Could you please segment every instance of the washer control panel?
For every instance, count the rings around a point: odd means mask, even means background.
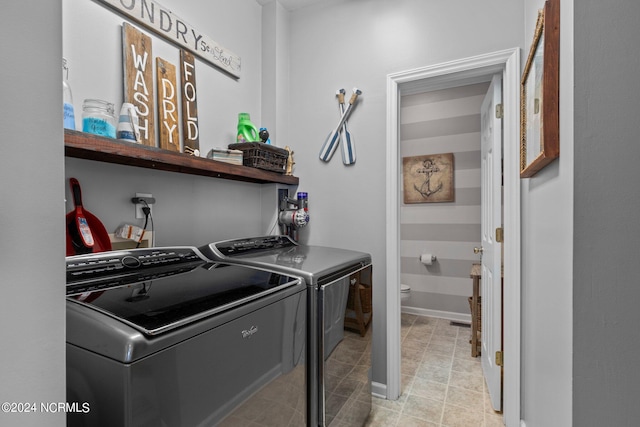
[[[146,275],[166,275],[168,271],[179,271],[190,270],[191,265],[197,266],[203,264],[206,260],[192,247],[172,247],[170,248],[153,248],[135,249],[123,251],[114,251],[66,257],[66,269],[67,295],[94,290],[103,287],[100,283],[112,283],[124,277]]]

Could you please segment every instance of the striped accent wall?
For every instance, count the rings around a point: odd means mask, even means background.
[[[410,298],[402,300],[403,312],[413,309],[469,315],[467,297],[471,295],[471,280],[469,276],[472,263],[479,261],[479,256],[473,253],[473,248],[480,245],[481,198],[480,111],[481,103],[488,89],[488,82],[412,95],[401,96],[400,131],[401,157],[446,153],[454,153],[454,202],[410,204],[402,204],[400,213],[401,231],[401,282],[411,287]],[[431,253],[439,259],[433,266],[425,266],[418,261],[420,253]]]

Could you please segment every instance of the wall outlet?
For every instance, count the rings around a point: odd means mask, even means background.
[[[142,203],[135,203],[135,218],[137,219],[141,219],[145,218],[145,215],[142,209],[146,205]],[[153,198],[152,194],[144,193],[136,193],[135,196],[137,198],[151,199]],[[155,200],[151,201],[147,200],[147,204],[151,210],[152,205]]]

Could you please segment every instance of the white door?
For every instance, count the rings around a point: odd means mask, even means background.
[[[496,228],[502,227],[502,123],[501,114],[497,114],[497,107],[502,101],[502,76],[495,74],[481,108],[481,173],[482,177],[481,194],[481,242],[482,254],[481,258],[482,272],[481,287],[482,309],[482,342],[481,351],[482,367],[493,408],[500,411],[502,399],[501,367],[496,364],[496,352],[502,351],[502,302],[501,279],[501,244],[496,241]]]

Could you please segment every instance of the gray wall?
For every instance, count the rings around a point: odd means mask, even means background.
[[[576,6],[576,100],[573,95],[574,1],[562,0],[561,131],[561,158],[533,179],[523,181],[522,412],[527,426],[633,425],[638,418],[635,330],[638,323],[636,266],[638,201],[633,186],[639,179],[635,162],[639,153],[634,139],[639,97],[634,71],[638,68],[636,16],[640,14],[635,2],[617,0],[604,6],[592,0]],[[374,292],[375,380],[385,383],[384,276],[384,199],[386,74],[516,46],[522,46],[525,59],[541,0],[478,2],[456,3],[372,0],[366,3],[330,1],[291,13],[289,144],[295,145],[297,173],[310,193],[313,221],[306,238],[311,242],[372,251],[376,265]],[[61,300],[64,278],[61,248],[63,244],[64,186],[62,130],[59,126],[61,34],[61,1],[11,3],[3,8],[0,45],[9,62],[2,67],[0,83],[5,103],[0,116],[6,150],[0,158],[0,218],[3,297],[1,301],[3,350],[1,360],[3,401],[64,401],[64,306]],[[259,33],[244,37],[233,19],[214,19],[241,10],[259,27],[261,17],[253,2],[227,2],[197,14],[202,3],[182,1],[177,9],[195,25],[212,29],[209,35],[242,56],[247,81],[231,82],[211,72],[212,87],[206,90],[212,124],[205,126],[208,140],[229,141],[238,110],[247,110],[259,121],[259,70]],[[358,164],[346,169],[337,156],[327,165],[316,159],[322,140],[337,119],[334,90],[358,85],[365,92],[350,122],[358,149]],[[215,197],[207,188],[214,180],[151,173],[147,179],[176,186],[165,196],[159,184],[149,183],[162,201],[175,196],[185,205],[192,198],[176,195],[176,191]],[[87,48],[78,53],[65,44],[64,54],[70,57],[72,85],[78,100],[104,83],[118,93],[116,80],[86,85],[72,80],[97,71],[82,64],[100,63],[102,57],[84,61],[82,55],[95,55]],[[113,191],[87,176],[94,163],[71,160],[70,170],[78,173],[90,203],[103,210],[93,194]],[[229,211],[212,203],[191,219],[197,224],[181,230],[186,239],[199,239],[194,232],[210,221],[228,217]],[[0,413],[0,424],[64,426],[64,416],[22,416]],[[178,207],[158,206],[158,221],[179,216]],[[227,198],[237,190],[255,193],[251,185],[230,183],[232,188],[220,190]],[[128,211],[129,185],[116,191],[122,211]],[[100,177],[121,173],[122,167],[101,165]],[[93,1],[65,0],[64,5],[99,8]],[[109,19],[108,38],[117,37],[116,18]],[[227,233],[219,228],[202,240]],[[255,205],[231,199],[247,210]],[[38,269],[29,261],[38,254]],[[167,244],[180,238],[166,235]],[[107,223],[119,222],[107,213]],[[19,140],[20,150],[9,148]],[[574,119],[577,144],[573,144]]]
[[[152,207],[156,246],[177,245],[199,245],[223,239],[265,234],[267,230],[262,221],[262,185],[133,168],[77,159],[65,159],[65,178],[76,177],[81,183],[84,206],[102,220],[108,231],[113,232],[122,223],[142,225],[143,221],[135,218],[130,198],[137,192],[153,194],[158,202]],[[236,80],[196,57],[196,78],[201,152],[205,155],[212,147],[224,147],[235,141],[238,112],[248,112],[256,125],[273,129],[275,143],[275,122],[264,123],[261,115],[262,59],[263,39],[275,30],[266,23],[263,35],[262,7],[254,1],[221,1],[213,5],[205,1],[175,2],[170,0],[159,3],[242,58],[242,76]],[[118,111],[123,98],[121,26],[125,18],[98,2],[82,0],[63,0],[63,53],[70,65],[69,80],[73,91],[77,125],[81,126],[82,101],[86,98],[100,98],[114,102]],[[139,29],[152,38],[152,65],[159,56],[175,65],[179,65],[179,49],[173,45],[136,25]],[[66,184],[67,212],[73,208],[69,188]],[[237,17],[242,17],[243,31],[237,31]],[[276,61],[266,65],[266,70],[275,70]],[[218,15],[215,26],[210,20]],[[276,47],[267,47],[267,54]],[[272,193],[275,208],[276,194]]]
[[[307,236],[309,243],[352,248],[372,253],[374,265],[373,306],[373,381],[386,385],[386,332],[385,286],[398,286],[386,283],[385,240],[386,101],[386,76],[391,73],[520,46],[522,38],[522,3],[509,0],[494,0],[488,8],[487,3],[468,0],[457,2],[434,2],[418,0],[398,0],[340,1],[332,0],[291,12],[290,90],[291,94],[290,133],[300,177],[308,191],[313,216]],[[317,159],[321,145],[338,118],[335,91],[340,88],[350,91],[355,85],[364,91],[348,122],[356,142],[358,160],[355,165],[345,168],[338,153],[328,164]]]
[[[574,223],[573,362],[573,410],[575,426],[636,426],[640,417],[640,371],[638,367],[640,346],[636,340],[638,336],[640,291],[638,275],[638,256],[640,252],[640,198],[638,193],[640,148],[638,141],[638,119],[640,115],[640,87],[638,83],[640,27],[637,19],[640,15],[640,2],[625,0],[616,0],[604,3],[593,0],[575,2],[575,145]]]
[[[573,279],[571,261],[573,257],[573,145],[573,36],[573,0],[561,0],[560,91],[560,157],[532,178],[521,180],[522,203],[521,226],[522,269],[521,274],[522,309],[521,320],[521,361],[522,365],[521,384],[522,415],[527,427],[562,427],[572,425],[571,399],[572,387],[572,336],[575,325],[572,320],[572,304]],[[538,9],[543,7],[544,0],[525,0],[525,38],[526,48],[523,53],[523,64],[527,57],[534,32]]]
[[[572,319],[572,292],[573,282],[571,261],[573,257],[572,231],[573,227],[573,123],[571,119],[573,113],[573,0],[561,0],[561,5],[560,118],[560,157],[532,178],[521,180],[522,201],[521,232],[522,261],[521,282],[522,313],[521,354],[522,363],[521,384],[522,417],[528,427],[562,427],[572,425],[571,401],[572,385],[572,334],[574,326]],[[538,9],[543,7],[544,0],[525,0],[525,47],[522,58],[524,63],[528,54],[534,31]]]
[[[66,397],[64,344],[65,340],[64,275],[64,253],[59,249],[64,246],[63,153],[61,117],[61,1],[45,1],[31,1],[3,3],[0,18],[0,48],[4,62],[0,70],[0,97],[3,102],[0,108],[0,127],[2,134],[0,165],[0,285],[2,292],[0,299],[0,393],[2,402],[36,403],[37,413],[6,413],[0,410],[0,426],[46,426],[59,427],[66,425],[65,413],[46,414],[40,413],[40,403],[64,402]]]
[[[479,262],[479,255],[474,255],[473,248],[480,245],[481,162],[480,157],[480,107],[488,88],[489,83],[479,83],[460,87],[402,96],[400,102],[400,150],[401,158],[443,153],[454,153],[454,202],[401,204],[400,214],[401,230],[401,282],[412,287],[409,297],[401,302],[403,311],[427,315],[447,316],[456,320],[470,320],[467,298],[471,292],[470,270],[473,262]],[[420,253],[433,253],[437,258],[437,262],[429,267],[419,262]]]

